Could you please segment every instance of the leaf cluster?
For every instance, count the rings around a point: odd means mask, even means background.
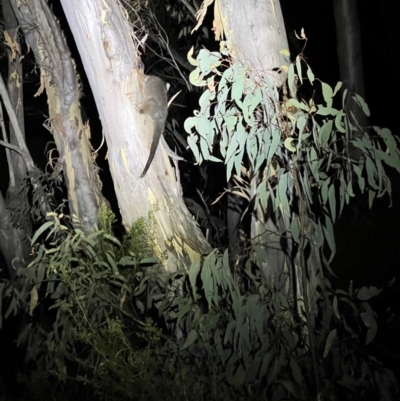
[[[213,251],[201,261],[194,263],[188,273],[176,273],[165,279],[148,267],[151,255],[133,251],[109,232],[114,216],[104,209],[100,220],[104,229],[87,236],[77,229],[71,230],[56,220],[43,233],[53,231],[50,243],[36,244],[33,262],[18,275],[25,291],[7,291],[9,312],[22,313],[25,305],[30,315],[18,340],[19,345],[26,347],[27,355],[36,365],[36,380],[47,386],[95,395],[97,399],[136,400],[201,400],[206,398],[212,400],[256,400],[270,398],[282,400],[289,396],[297,400],[314,399],[309,346],[303,334],[309,328],[285,293],[266,284],[258,266],[261,261],[254,258],[246,262],[239,283],[231,274],[228,252]],[[367,301],[380,293],[375,287],[332,291],[328,285],[319,298],[318,313],[314,327],[317,344],[317,354],[322,385],[320,397],[327,400],[350,399],[368,400],[370,395],[390,400],[398,390],[392,374],[378,361],[365,352],[363,345],[372,342],[377,330],[376,316]],[[147,240],[130,237],[145,230],[145,224],[141,220],[125,240],[134,244]],[[25,377],[26,386],[34,384]]]
[[[208,160],[225,164],[227,181],[235,177],[235,193],[248,201],[254,215],[265,222],[273,210],[289,222],[282,235],[287,235],[303,252],[308,246],[321,255],[328,268],[336,251],[333,228],[335,221],[352,198],[358,194],[368,193],[370,208],[374,199],[391,193],[391,185],[385,168],[390,167],[400,172],[400,152],[397,139],[389,130],[376,127],[360,127],[352,113],[345,110],[348,100],[353,100],[368,117],[370,109],[359,95],[343,90],[341,81],[334,88],[316,79],[310,67],[299,55],[287,69],[287,86],[291,95],[283,96],[269,78],[267,73],[253,72],[245,65],[232,61],[229,42],[221,42],[220,52],[211,52],[203,48],[195,58],[189,52],[189,60],[195,67],[190,76],[191,83],[205,89],[199,101],[199,111],[185,121],[185,129],[188,134],[188,143],[198,163]],[[310,87],[314,94],[311,98],[299,100],[297,96],[298,90],[302,85]],[[350,148],[359,149],[361,156],[359,160],[352,159]],[[323,256],[327,249],[331,253],[327,256]]]

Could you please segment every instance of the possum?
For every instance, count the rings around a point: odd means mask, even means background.
[[[141,114],[146,114],[151,120],[153,127],[153,134],[149,157],[140,178],[143,178],[146,174],[154,158],[161,136],[164,131],[168,110],[167,87],[163,80],[154,76],[146,76],[144,83],[144,99],[139,110]]]

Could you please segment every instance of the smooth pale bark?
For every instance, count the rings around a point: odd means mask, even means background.
[[[288,66],[290,61],[279,51],[289,49],[282,13],[279,0],[249,0],[245,1],[237,0],[221,0],[221,22],[224,28],[224,32],[227,37],[232,43],[234,47],[233,57],[247,65],[255,77],[267,75],[271,82],[280,87],[286,78],[285,71],[275,71],[283,66]]]
[[[290,64],[290,60],[282,54],[281,50],[288,50],[288,44],[279,0],[220,0],[221,8],[219,12],[224,32],[234,51],[233,55],[234,61],[238,61],[247,66],[253,79],[257,82],[263,82],[262,77],[268,77],[273,87],[272,91],[265,88],[272,101],[265,105],[266,113],[272,124],[281,124],[279,119],[272,120],[279,111],[279,98],[277,89],[286,79],[285,68],[279,69]],[[290,216],[285,215],[279,211],[270,210],[259,210],[253,215],[251,223],[251,235],[255,244],[264,249],[265,253],[265,260],[259,261],[261,270],[267,283],[286,294],[296,308],[299,316],[308,324],[303,327],[303,337],[306,342],[314,344],[311,348],[315,350],[314,338],[312,332],[318,308],[316,302],[318,295],[315,289],[322,284],[323,276],[319,255],[312,254],[306,262],[301,260],[299,251],[293,258],[293,243],[290,232]],[[273,176],[276,172],[271,164],[261,173],[257,172],[250,183],[250,192],[252,196],[256,197],[256,190],[261,180],[266,180]],[[288,190],[294,191],[294,187]]]
[[[178,172],[172,168],[164,147],[159,146],[152,164],[147,174],[143,179],[139,178],[149,154],[153,128],[150,119],[145,115],[139,113],[143,92],[143,67],[138,52],[138,43],[121,7],[118,2],[107,0],[60,0],[76,43],[96,102],[108,148],[108,159],[120,210],[125,226],[129,227],[138,219],[152,213],[154,217],[149,223],[154,234],[153,249],[160,260],[165,260],[165,266],[168,271],[174,271],[178,268],[186,267],[203,253],[210,249],[193,218],[189,213],[183,201]],[[168,258],[163,257],[167,251]]]
[[[337,51],[339,63],[340,77],[344,84],[343,89],[347,89],[351,95],[356,93],[365,99],[365,93],[361,41],[361,34],[357,10],[357,0],[334,0],[333,5],[336,27],[337,47]],[[358,103],[349,96],[344,106],[346,112],[354,126],[366,129],[369,127],[369,120],[360,107]],[[350,154],[353,159],[359,160],[361,156],[360,149],[350,145]],[[362,129],[357,129],[352,133],[354,138],[360,138],[362,135]]]
[[[279,1],[275,0],[250,0],[245,2],[240,0],[221,0],[221,20],[227,40],[231,41],[233,48],[233,58],[247,66],[254,80],[259,80],[266,75],[274,86],[280,87],[286,78],[285,71],[277,71],[283,66],[288,66],[290,61],[282,55],[280,51],[289,48]],[[265,247],[266,259],[261,268],[266,279],[281,288],[287,281],[287,271],[285,271],[285,257],[281,245],[282,234],[287,228],[282,220],[275,225],[276,219],[281,220],[278,214],[273,220],[271,217],[272,211],[265,211],[263,215],[252,218],[251,233],[252,238],[258,238],[260,243]],[[254,197],[260,177],[256,176],[251,183],[251,191]],[[273,116],[274,110],[266,110]],[[273,102],[278,102],[277,97]]]

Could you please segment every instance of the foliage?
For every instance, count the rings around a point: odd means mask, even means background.
[[[18,198],[30,200],[29,202],[16,204],[10,203],[10,199],[15,202],[14,196],[9,198],[7,203],[7,207],[10,213],[14,227],[25,229],[30,226],[33,222],[36,226],[42,224],[45,219],[46,213],[50,210],[62,210],[65,206],[64,202],[60,202],[60,198],[63,193],[62,176],[59,174],[51,174],[44,172],[40,169],[35,167],[29,172],[29,176],[24,181],[17,190],[21,196]]]
[[[199,164],[206,160],[218,162],[220,156],[225,164],[227,181],[235,174],[237,184],[234,193],[254,201],[254,214],[262,217],[270,207],[290,220],[287,234],[303,252],[308,245],[322,252],[328,245],[330,252],[326,267],[336,252],[333,229],[333,224],[344,208],[357,193],[368,193],[371,206],[374,198],[391,192],[390,182],[384,168],[384,163],[400,172],[400,153],[397,142],[389,130],[376,127],[359,127],[344,111],[344,105],[351,96],[368,116],[369,108],[359,95],[343,91],[341,102],[342,109],[335,107],[342,85],[341,81],[333,88],[315,78],[313,72],[299,55],[288,69],[288,86],[291,98],[284,97],[281,103],[277,86],[272,85],[267,74],[250,72],[246,66],[231,61],[229,43],[221,42],[220,52],[212,52],[202,49],[195,60],[189,52],[189,59],[196,68],[191,73],[191,83],[205,88],[199,102],[200,110],[192,117],[186,120],[185,129],[189,133],[188,142]],[[309,99],[297,100],[298,84],[311,86],[316,95]],[[349,145],[362,150],[361,160],[350,159]],[[255,197],[251,196],[250,185],[254,177],[258,178],[255,191]]]
[[[35,362],[40,370],[52,372],[62,381],[76,375],[75,380],[91,383],[95,390],[98,382],[102,392],[106,388],[110,394],[128,392],[137,387],[145,389],[147,349],[158,342],[159,332],[148,319],[141,318],[141,312],[144,308],[141,299],[148,277],[142,282],[144,266],[156,262],[149,253],[150,246],[139,247],[134,235],[143,230],[143,222],[139,221],[124,239],[123,243],[109,233],[114,217],[108,211],[102,209],[99,220],[105,228],[86,237],[80,229],[73,230],[64,225],[65,216],[48,213],[48,221],[36,233],[32,240],[33,244],[46,233],[45,243],[34,245],[34,257],[28,268],[20,270],[19,277],[22,290],[7,288],[4,294],[10,298],[6,315],[17,313],[27,305],[30,317],[16,343],[27,346],[27,358]],[[87,375],[77,375],[77,368]],[[144,235],[141,240],[143,245],[146,240]],[[135,252],[130,251],[130,243]]]
[[[326,279],[323,288],[312,288],[317,292],[313,326],[308,325],[307,302],[287,296],[281,288],[266,283],[259,266],[264,262],[262,250],[255,244],[238,277],[233,278],[228,253],[213,252],[193,264],[187,273],[178,272],[164,280],[156,266],[163,256],[154,256],[152,218],[138,221],[121,241],[113,235],[114,216],[104,207],[99,214],[99,229],[87,236],[78,228],[72,229],[67,216],[53,212],[46,215],[47,220],[33,236],[33,259],[27,269],[19,270],[19,287],[0,287],[8,301],[6,315],[28,312],[17,343],[26,347],[28,360],[34,361],[37,371],[25,379],[32,388],[31,399],[43,399],[43,383],[63,389],[75,387],[77,393],[86,386],[97,399],[176,400],[275,399],[359,399],[394,399],[399,388],[392,374],[365,352],[364,345],[372,343],[378,327],[376,317],[368,301],[379,293],[375,287],[334,291]],[[253,211],[260,216],[272,208],[290,221],[287,234],[302,258],[329,249],[330,257],[323,259],[328,268],[335,251],[333,224],[347,202],[358,193],[368,192],[371,205],[374,198],[390,192],[390,184],[382,164],[400,169],[400,158],[396,141],[388,130],[373,127],[354,138],[353,131],[359,130],[343,111],[334,106],[341,84],[333,88],[317,80],[306,64],[307,83],[321,89],[321,103],[315,98],[299,101],[295,95],[278,102],[280,95],[265,76],[253,76],[244,66],[231,63],[227,44],[223,43],[220,53],[201,50],[191,76],[192,83],[207,87],[200,100],[200,111],[186,122],[189,145],[199,162],[225,160],[228,181],[235,172],[240,179],[236,192],[249,199],[251,181],[257,177]],[[299,57],[288,70],[288,86],[292,94],[297,90],[296,78],[303,84],[304,61]],[[351,95],[368,114],[368,108],[360,97],[343,91],[342,105]],[[350,143],[362,151],[361,160],[352,160],[348,151]],[[321,384],[314,393],[315,374]],[[315,345],[309,342],[311,336],[315,337]],[[316,363],[319,371],[311,371]]]
[[[211,252],[202,262],[195,262],[187,274],[175,273],[165,281],[156,278],[155,272],[145,268],[148,255],[127,252],[116,257],[122,244],[108,232],[113,216],[103,210],[103,217],[108,215],[104,229],[86,237],[78,230],[67,230],[56,215],[43,234],[52,232],[52,242],[35,246],[35,256],[29,268],[20,275],[22,281],[30,290],[26,301],[32,316],[18,341],[27,347],[27,355],[36,365],[37,371],[22,381],[29,386],[32,399],[41,399],[43,386],[53,389],[56,385],[63,391],[83,393],[96,395],[96,399],[175,400],[223,400],[229,397],[234,400],[283,399],[288,396],[298,400],[313,399],[310,353],[301,333],[308,328],[284,293],[266,285],[259,270],[257,259],[249,260],[244,267],[240,286],[231,274],[228,253]],[[376,359],[366,354],[361,345],[371,342],[378,327],[368,300],[380,293],[375,287],[354,290],[351,286],[348,291],[326,291],[315,329],[320,378],[323,384],[319,395],[323,400],[352,399],[367,400],[369,396],[389,400],[397,390],[395,379]],[[129,274],[121,274],[126,269],[131,269]],[[16,300],[11,298],[10,309]]]
[[[318,384],[319,375],[325,383],[315,385],[318,393],[335,394],[325,376],[330,369],[318,355],[324,346],[323,357],[327,359],[332,345],[340,334],[350,335],[351,341],[335,350],[343,366],[339,368],[337,360],[333,373],[337,382],[354,389],[369,382],[370,388],[377,387],[373,383],[379,375],[367,371],[368,362],[359,366],[362,375],[356,378],[351,372],[360,361],[345,359],[349,351],[361,340],[350,327],[354,324],[368,327],[365,343],[371,343],[376,333],[376,319],[367,302],[358,303],[357,293],[335,294],[327,281],[305,282],[321,274],[321,261],[327,269],[336,251],[333,226],[345,205],[357,194],[367,192],[371,206],[375,197],[391,193],[391,186],[383,164],[400,171],[400,152],[396,140],[388,130],[377,127],[360,127],[352,116],[345,115],[344,106],[351,96],[368,116],[369,108],[360,96],[342,91],[342,109],[336,107],[342,84],[338,83],[334,89],[317,79],[300,55],[287,70],[290,98],[281,95],[265,73],[249,71],[246,66],[231,61],[229,43],[222,41],[220,52],[200,51],[195,60],[189,52],[189,59],[196,68],[191,74],[192,83],[205,89],[199,101],[200,110],[191,118],[186,120],[185,128],[189,135],[188,142],[199,164],[206,160],[225,163],[227,180],[235,179],[234,192],[252,202],[254,215],[263,221],[273,218],[273,211],[282,217],[285,224],[280,234],[292,245],[286,249],[287,256],[295,271],[292,281],[304,280],[300,291],[304,296],[304,303],[294,291],[292,301],[286,296],[286,303],[297,302],[290,307],[297,311],[290,320],[295,323],[291,331],[297,333],[289,345],[303,343],[311,351],[312,361],[302,367],[314,365],[314,378]],[[246,380],[250,371],[263,375],[261,362],[252,367],[248,363],[249,356],[239,349],[244,361],[228,358],[245,386],[249,386]],[[310,99],[298,101],[298,83],[312,87],[315,95]],[[338,303],[351,307],[352,316],[350,322],[338,313]],[[256,337],[245,324],[251,325],[251,315],[235,333],[250,332],[248,338]],[[351,159],[351,147],[361,149],[361,159]],[[216,280],[208,278],[204,283],[205,290],[215,288]],[[306,294],[311,290],[314,295],[312,315]],[[308,381],[296,376],[294,386]],[[332,307],[340,324],[332,319]],[[192,340],[197,338],[192,331],[187,334]],[[255,304],[251,303],[248,310],[256,310]],[[277,309],[270,316],[280,315]],[[253,250],[260,251],[255,242]],[[293,358],[283,356],[285,362]],[[239,303],[242,311],[246,304]],[[275,354],[283,355],[279,348]],[[288,355],[297,354],[291,350]]]
[[[195,263],[189,271],[182,296],[178,294],[160,310],[167,320],[173,321],[182,337],[180,351],[181,357],[198,367],[201,374],[197,379],[207,384],[207,397],[213,399],[259,399],[266,396],[275,399],[284,399],[289,396],[297,400],[313,400],[313,376],[309,345],[303,342],[301,332],[308,328],[284,293],[266,285],[254,260],[246,263],[241,289],[233,278],[230,270],[228,252],[221,255],[216,251],[206,257],[203,263]],[[392,373],[384,368],[381,363],[366,353],[362,346],[372,341],[377,329],[376,318],[367,300],[379,294],[378,289],[365,287],[354,291],[351,286],[348,292],[330,290],[325,292],[326,298],[319,306],[320,314],[315,328],[319,373],[322,384],[319,395],[323,399],[353,399],[353,394],[357,393],[360,400],[373,397],[390,400],[399,391]]]

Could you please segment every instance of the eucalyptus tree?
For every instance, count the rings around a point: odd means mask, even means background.
[[[8,112],[12,114],[10,128],[8,132],[4,123],[4,117],[0,109],[1,130],[3,139],[2,144],[7,146],[18,147],[19,143],[24,149],[25,158],[13,149],[7,148],[6,152],[9,174],[9,183],[5,200],[0,192],[0,252],[4,258],[10,279],[14,282],[16,275],[16,269],[23,266],[29,255],[29,249],[27,237],[32,234],[29,220],[26,215],[20,213],[13,217],[11,210],[26,210],[28,205],[27,193],[22,190],[27,174],[27,166],[33,168],[33,162],[24,143],[25,134],[24,130],[23,87],[22,83],[23,79],[20,45],[18,38],[18,23],[12,10],[9,0],[3,0],[1,9],[4,21],[4,41],[7,45],[7,89],[0,76],[0,96]]]
[[[249,252],[236,260],[233,270],[226,252],[213,251],[184,204],[180,180],[179,158],[162,142],[147,173],[142,177],[157,123],[159,129],[165,118],[165,90],[159,80],[146,75],[140,52],[146,45],[146,29],[141,26],[140,12],[145,2],[106,0],[60,0],[83,64],[101,120],[113,182],[123,222],[127,230],[144,216],[152,237],[150,244],[159,262],[170,272],[187,267],[188,274],[179,294],[171,298],[169,283],[148,292],[147,305],[157,304],[159,314],[176,329],[174,333],[180,346],[174,356],[179,360],[181,350],[198,362],[199,348],[207,355],[199,366],[215,369],[212,377],[226,377],[229,391],[242,386],[243,394],[249,394],[254,384],[267,382],[266,386],[287,392],[300,387],[308,394],[303,377],[310,375],[316,387],[310,393],[319,398],[333,389],[319,370],[319,363],[330,364],[328,356],[337,362],[335,348],[347,356],[352,350],[336,340],[340,329],[346,335],[355,333],[340,314],[342,304],[351,305],[356,322],[362,321],[367,328],[367,342],[371,342],[376,332],[375,316],[366,301],[360,304],[361,315],[355,304],[377,294],[377,289],[334,293],[325,273],[335,253],[333,225],[346,204],[358,193],[369,192],[371,204],[374,198],[390,192],[390,184],[384,168],[384,163],[400,171],[400,153],[396,141],[388,130],[377,127],[362,131],[346,106],[350,100],[368,117],[370,111],[361,96],[342,89],[342,82],[333,87],[317,79],[301,53],[291,63],[279,0],[206,0],[196,13],[199,28],[213,5],[213,31],[220,51],[191,49],[186,56],[192,67],[189,83],[202,89],[198,110],[184,122],[188,145],[199,165],[205,161],[223,163],[230,198],[240,197],[245,211],[250,213]],[[41,71],[41,90],[46,89],[49,106],[49,128],[54,136],[59,155],[56,172],[63,171],[67,187],[70,212],[78,217],[75,230],[82,224],[87,235],[96,227],[99,209],[104,200],[91,146],[89,126],[83,124],[79,107],[80,85],[67,43],[46,0],[12,1],[13,9]],[[66,234],[56,250],[78,249],[80,257],[66,257],[41,246],[27,275],[31,293],[31,313],[37,302],[36,283],[46,275],[47,293],[52,293],[56,282],[60,289],[54,296],[61,304],[68,296],[85,325],[87,321],[84,304],[93,311],[90,329],[98,325],[101,340],[106,330],[102,320],[110,314],[138,326],[136,306],[142,314],[145,307],[139,298],[148,284],[147,277],[135,289],[117,269],[136,257],[123,255],[116,263],[106,251],[103,260],[97,261],[98,248],[121,255],[115,248],[119,241],[106,231],[107,242],[93,245],[96,233],[83,239],[81,231]],[[71,317],[58,314],[54,331],[63,326],[60,343],[74,346],[74,335],[65,322]],[[343,368],[335,367],[337,381],[352,374],[358,361],[352,361]],[[322,96],[300,100],[297,92],[300,85],[311,87]],[[299,360],[307,370],[312,360],[313,374],[300,372]],[[89,366],[97,373],[97,349],[89,355],[96,363]],[[146,82],[156,82],[154,93],[146,86]],[[245,275],[249,284],[242,287],[238,284]],[[362,157],[352,158],[351,149],[356,149]],[[241,243],[232,231],[232,240],[238,247]],[[303,30],[298,40],[308,41]],[[106,292],[108,279],[114,287]],[[103,281],[100,286],[92,285],[94,280]],[[168,40],[160,41],[168,50]],[[157,105],[163,108],[157,116]],[[183,0],[180,5],[191,6]]]
[[[85,70],[91,86],[103,127],[103,132],[108,148],[108,159],[120,210],[125,227],[129,228],[138,218],[151,212],[154,216],[155,233],[154,250],[160,261],[164,260],[167,271],[186,266],[209,248],[198,227],[183,202],[178,170],[174,171],[165,152],[158,151],[149,171],[142,180],[139,173],[149,153],[147,144],[151,143],[153,128],[152,122],[146,114],[140,112],[144,85],[143,65],[139,57],[140,43],[128,22],[127,14],[120,4],[113,1],[105,2],[90,1],[86,2],[62,2],[72,32],[75,38]],[[97,168],[94,162],[96,155],[90,144],[90,126],[83,123],[79,101],[81,88],[75,65],[60,26],[47,2],[42,0],[29,2],[10,1],[29,46],[33,51],[41,73],[41,85],[38,94],[46,90],[49,107],[48,127],[54,137],[59,156],[55,169],[56,173],[63,172],[67,188],[70,213],[77,216],[87,233],[96,226],[99,207],[104,202]]]

